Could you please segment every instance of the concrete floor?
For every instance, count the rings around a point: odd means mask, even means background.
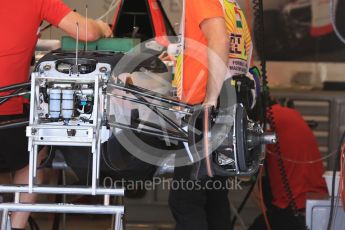
[[[126,213],[126,230],[170,230],[174,229],[174,222],[167,203],[169,191],[160,189],[159,186],[156,190],[147,192],[141,199],[125,199]],[[70,230],[96,230],[94,229],[104,230],[111,229],[111,225],[112,221],[111,216],[85,215],[71,215],[67,215],[67,223],[65,229]],[[41,230],[48,230],[52,229],[52,226],[54,215],[52,214],[41,213],[33,215]],[[245,224],[248,226],[258,214],[258,210],[251,198],[242,214]],[[232,191],[229,193],[229,197],[233,205],[237,207],[242,200],[247,190],[245,185],[243,191]],[[77,200],[82,203],[98,203],[101,201],[95,198],[81,199],[74,197],[69,197],[74,199],[68,199],[69,203]],[[54,197],[39,195],[39,202],[46,203],[54,202]],[[8,176],[0,175],[0,183],[7,184],[9,180]],[[237,225],[236,230],[244,229]]]
[[[94,229],[101,230],[111,230],[111,217],[100,216],[96,216],[84,215],[85,216],[78,215],[71,215],[67,217],[66,228],[68,230],[96,230]],[[174,226],[170,224],[163,224],[141,223],[127,223],[126,226],[126,230],[173,230]],[[41,216],[35,218],[35,220],[39,226],[41,230],[48,230],[52,229],[52,223],[53,215],[45,215],[45,218],[42,214]],[[238,224],[234,230],[244,230]],[[30,230],[29,226],[26,230]],[[62,230],[64,229],[61,226],[60,228]]]
[[[66,221],[66,230],[96,230],[94,229],[103,230],[111,230],[111,226],[112,220],[111,216],[82,215],[68,215]],[[170,224],[158,224],[146,223],[140,222],[142,223],[126,223],[126,230],[173,230],[174,226]],[[49,214],[41,214],[35,216],[35,221],[39,226],[40,230],[48,230],[52,229],[53,215]],[[60,224],[60,230],[64,229]],[[29,226],[27,226],[26,230],[30,230]]]

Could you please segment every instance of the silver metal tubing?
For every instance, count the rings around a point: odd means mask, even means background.
[[[112,127],[127,130],[131,130],[135,132],[149,135],[161,137],[167,137],[172,140],[180,141],[184,142],[188,142],[188,140],[187,138],[173,135],[167,132],[159,132],[151,130],[145,129],[141,129],[134,127],[118,123],[113,123],[109,122],[108,124]]]
[[[95,102],[94,107],[95,111],[98,111],[96,117],[96,129],[94,133],[94,138],[92,146],[92,195],[95,195],[98,182],[98,178],[100,167],[99,169],[100,153],[100,126],[99,122],[100,118],[101,115],[99,111],[100,105],[99,106],[100,100],[99,96],[100,98],[99,92],[102,92],[100,87],[99,86],[99,81],[95,81],[94,89],[95,91]]]
[[[107,93],[108,96],[110,96],[124,100],[126,100],[132,102],[149,106],[153,106],[157,108],[172,112],[180,113],[182,114],[191,115],[191,113],[189,112],[184,111],[175,109],[160,105],[153,103],[140,101],[140,100],[132,98],[125,96],[116,95],[116,94]]]
[[[37,141],[33,140],[33,143],[36,145],[41,145],[62,146],[69,146],[76,147],[74,146],[85,147],[91,147],[92,145],[91,143],[83,142],[74,142],[68,143],[65,141],[58,142],[48,141]]]
[[[101,158],[101,147],[102,149],[100,142],[100,138],[99,136],[97,143],[98,141],[97,145],[96,158],[96,165],[95,169],[96,175],[95,174],[96,185],[96,187],[99,183],[101,167],[100,168]]]
[[[34,183],[36,183],[37,175],[37,168],[38,152],[38,148],[36,152],[34,152],[34,156],[32,157],[34,157],[33,162],[34,165],[33,166],[34,171],[33,172]]]
[[[144,98],[139,96],[135,95],[138,99],[139,100],[145,103],[148,103],[148,105],[147,106],[162,119],[170,125],[179,132],[185,137],[189,136],[188,135],[186,131],[184,130],[177,124],[171,119],[160,111],[155,107],[151,105],[149,105],[149,102]]]
[[[77,74],[78,72],[78,59],[79,43],[79,24],[77,21],[76,26],[76,53],[75,62],[77,63],[75,63],[77,70]]]
[[[139,119],[135,119],[133,122],[134,125],[142,125],[146,126],[150,128],[153,128],[157,130],[165,132],[163,131],[166,131],[170,133],[170,134],[177,135],[180,133],[176,132],[175,132],[169,129],[163,129],[162,126],[158,125],[155,123],[150,122]]]
[[[174,98],[170,98],[166,96],[156,92],[146,89],[136,85],[126,85],[126,87],[131,88],[135,90],[143,92],[147,94],[149,94],[155,96],[159,98],[161,97],[164,101],[165,100],[173,101],[173,103],[178,103],[180,107],[181,106],[188,108],[192,108],[193,106],[186,103],[184,103],[179,100]]]
[[[95,82],[95,78],[86,78],[82,79],[77,77],[70,76],[72,77],[64,77],[62,76],[58,78],[54,77],[44,76],[40,76],[35,78],[37,79],[35,80],[57,80],[62,83],[76,83],[74,82],[78,81],[78,84],[82,84],[93,83]]]
[[[12,97],[14,96],[10,96],[18,93],[19,93],[24,89],[21,88],[19,89],[18,89],[12,93],[10,94],[12,95],[6,96],[5,97],[0,99],[0,105],[6,102]]]
[[[192,108],[192,106],[186,104],[175,100],[164,97],[164,95],[161,95],[151,91],[139,88],[141,90],[146,92],[141,92],[135,89],[133,89],[129,86],[125,86],[116,84],[108,84],[108,86],[121,90],[146,97],[149,98],[159,101],[167,103],[175,106],[179,106],[187,108]]]
[[[67,129],[84,130],[91,129],[95,127],[95,125],[86,125],[80,126],[72,125],[68,126],[54,125],[40,124],[38,125],[31,125],[30,127],[34,128],[49,129],[64,129],[69,130]]]
[[[119,214],[116,214],[115,220],[115,224],[114,229],[117,230],[121,230],[122,228],[122,223],[121,218],[122,220],[122,215],[118,213]]]
[[[20,193],[18,192],[16,192],[14,198],[14,203],[20,203]]]
[[[109,206],[110,204],[110,196],[108,195],[104,195],[104,204],[105,206]]]
[[[93,205],[85,205],[63,204],[23,204],[5,203],[0,204],[0,209],[16,212],[26,212],[59,213],[64,213],[87,214],[100,214],[98,215],[107,214],[120,214],[124,213],[124,206],[115,206]]]
[[[92,195],[96,195],[97,179],[97,157],[98,149],[95,145],[95,148],[93,148],[92,153],[92,177],[91,181],[92,191]]]
[[[5,230],[7,229],[8,219],[8,209],[4,208],[1,210],[3,211],[2,216],[1,226],[1,230]]]
[[[66,172],[65,170],[61,170],[62,182],[63,185],[66,185]],[[66,214],[62,214],[62,229],[65,230],[66,228],[66,222],[67,222],[66,218]],[[63,203],[67,203],[67,196],[66,194],[62,194],[62,201]]]
[[[97,159],[96,172],[97,184],[99,184],[100,173],[101,169],[101,153],[102,149],[101,138],[101,129],[103,122],[105,118],[103,113],[98,113],[97,118],[97,130],[96,134],[97,142]],[[102,93],[102,88],[97,84],[96,84],[99,88],[98,97],[97,110],[100,111],[104,111],[105,106],[105,102],[104,97],[105,99],[105,94]]]
[[[37,145],[35,145],[31,147],[29,154],[29,167],[28,184],[28,192],[31,193],[33,192],[33,175],[34,165],[33,161],[34,157],[34,152],[36,148],[34,147]],[[21,192],[18,190],[14,190],[14,192]]]
[[[91,195],[92,193],[92,189],[90,188],[84,187],[86,188],[78,187],[49,187],[39,186],[35,186],[32,188],[32,192],[42,194],[60,194],[81,195]],[[17,192],[24,193],[28,193],[29,191],[29,187],[27,186],[21,186],[1,185],[0,188],[0,193],[13,193]],[[105,195],[120,196],[124,196],[124,189],[115,189],[101,188],[96,188],[96,195]]]

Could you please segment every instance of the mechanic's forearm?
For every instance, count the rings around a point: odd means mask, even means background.
[[[84,41],[88,40],[89,41],[93,41],[97,40],[102,37],[106,37],[110,36],[109,32],[110,33],[108,28],[105,28],[105,23],[91,19],[87,19],[77,13],[73,12],[71,12],[63,18],[59,25],[59,27],[71,36],[75,38],[77,38],[77,30],[76,25],[78,22],[79,26],[79,40]]]
[[[222,39],[215,39],[209,40],[208,45],[209,49],[208,56],[208,66],[209,70],[206,95],[204,102],[204,104],[209,104],[215,106],[217,105],[217,101],[222,87],[227,73],[228,54],[229,40],[226,38]]]

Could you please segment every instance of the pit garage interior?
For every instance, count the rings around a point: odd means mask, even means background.
[[[154,136],[170,136],[172,140],[186,143],[189,139],[188,132],[174,120],[177,116],[170,114],[191,114],[191,105],[170,99],[176,89],[170,84],[176,72],[176,61],[162,61],[160,57],[170,44],[178,43],[184,4],[182,0],[62,0],[69,8],[91,19],[101,19],[111,26],[113,38],[103,38],[94,42],[79,42],[48,23],[43,21],[30,69],[31,78],[20,89],[18,96],[25,95],[30,104],[30,121],[21,121],[26,127],[26,134],[32,147],[30,158],[29,184],[22,187],[11,185],[13,173],[0,173],[0,197],[1,229],[11,230],[11,214],[15,211],[32,211],[26,229],[44,229],[62,230],[66,229],[175,230],[176,223],[169,207],[169,194],[173,188],[174,158],[168,155],[156,157],[154,165],[140,160],[142,139],[132,142],[128,140],[137,138],[136,133],[147,132]],[[345,229],[344,185],[345,117],[345,14],[345,0],[237,0],[247,20],[254,45],[252,66],[257,66],[261,81],[254,91],[262,87],[256,102],[262,109],[255,112],[269,119],[270,113],[265,108],[272,109],[268,97],[284,108],[292,109],[297,112],[311,131],[316,142],[319,156],[311,159],[279,155],[280,161],[291,166],[291,174],[277,173],[284,192],[291,190],[285,186],[291,178],[294,166],[310,168],[313,175],[313,164],[322,165],[323,174],[320,178],[325,187],[325,193],[305,192],[302,218],[305,222],[305,229],[318,230]],[[231,229],[280,229],[275,227],[250,228],[265,209],[260,201],[264,195],[256,188],[262,186],[259,178],[270,171],[263,172],[268,160],[253,157],[250,165],[236,166],[229,177],[231,181],[228,196],[231,213]],[[236,150],[234,160],[241,152],[239,135],[244,136],[244,155],[247,156],[247,143],[255,143],[251,151],[262,151],[262,156],[274,156],[271,152],[279,137],[267,120],[254,121],[246,112],[239,124],[247,123],[244,129],[237,125],[237,117],[245,106],[237,102],[232,116],[236,125],[231,128],[232,146]],[[73,114],[78,113],[78,121],[54,117],[51,105],[53,96],[68,94],[70,88],[64,88],[64,85],[75,87],[74,98],[80,104]],[[117,157],[110,154],[124,149],[108,143],[120,130],[132,131],[120,144],[131,146],[126,151],[127,155]],[[18,203],[18,195],[25,192],[37,193],[37,207]],[[33,163],[37,156],[38,146],[54,146],[41,164]],[[43,185],[35,185],[37,169],[45,173]],[[132,189],[124,190],[124,177],[137,182]],[[156,147],[163,143],[154,141],[149,138],[144,143]],[[0,85],[0,107],[5,94],[1,94],[8,85]],[[5,130],[9,123],[0,121],[0,130]],[[168,126],[157,127],[162,119]],[[130,80],[121,73],[132,73]],[[72,69],[76,60],[77,69]],[[50,123],[55,125],[53,129],[49,128]],[[67,130],[67,134],[62,134],[62,129]],[[292,141],[286,145],[297,145]],[[196,4],[195,11],[200,10]]]

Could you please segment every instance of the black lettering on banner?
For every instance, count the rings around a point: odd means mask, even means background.
[[[230,48],[229,52],[232,54],[240,54],[242,53],[240,49],[241,42],[242,38],[242,35],[241,34],[237,34],[231,33],[230,36]]]
[[[246,67],[246,63],[245,63],[242,61],[233,61],[233,64],[236,65],[244,67]]]
[[[229,69],[233,71],[238,71],[239,72],[246,73],[246,68],[245,68],[238,66],[229,66]]]

